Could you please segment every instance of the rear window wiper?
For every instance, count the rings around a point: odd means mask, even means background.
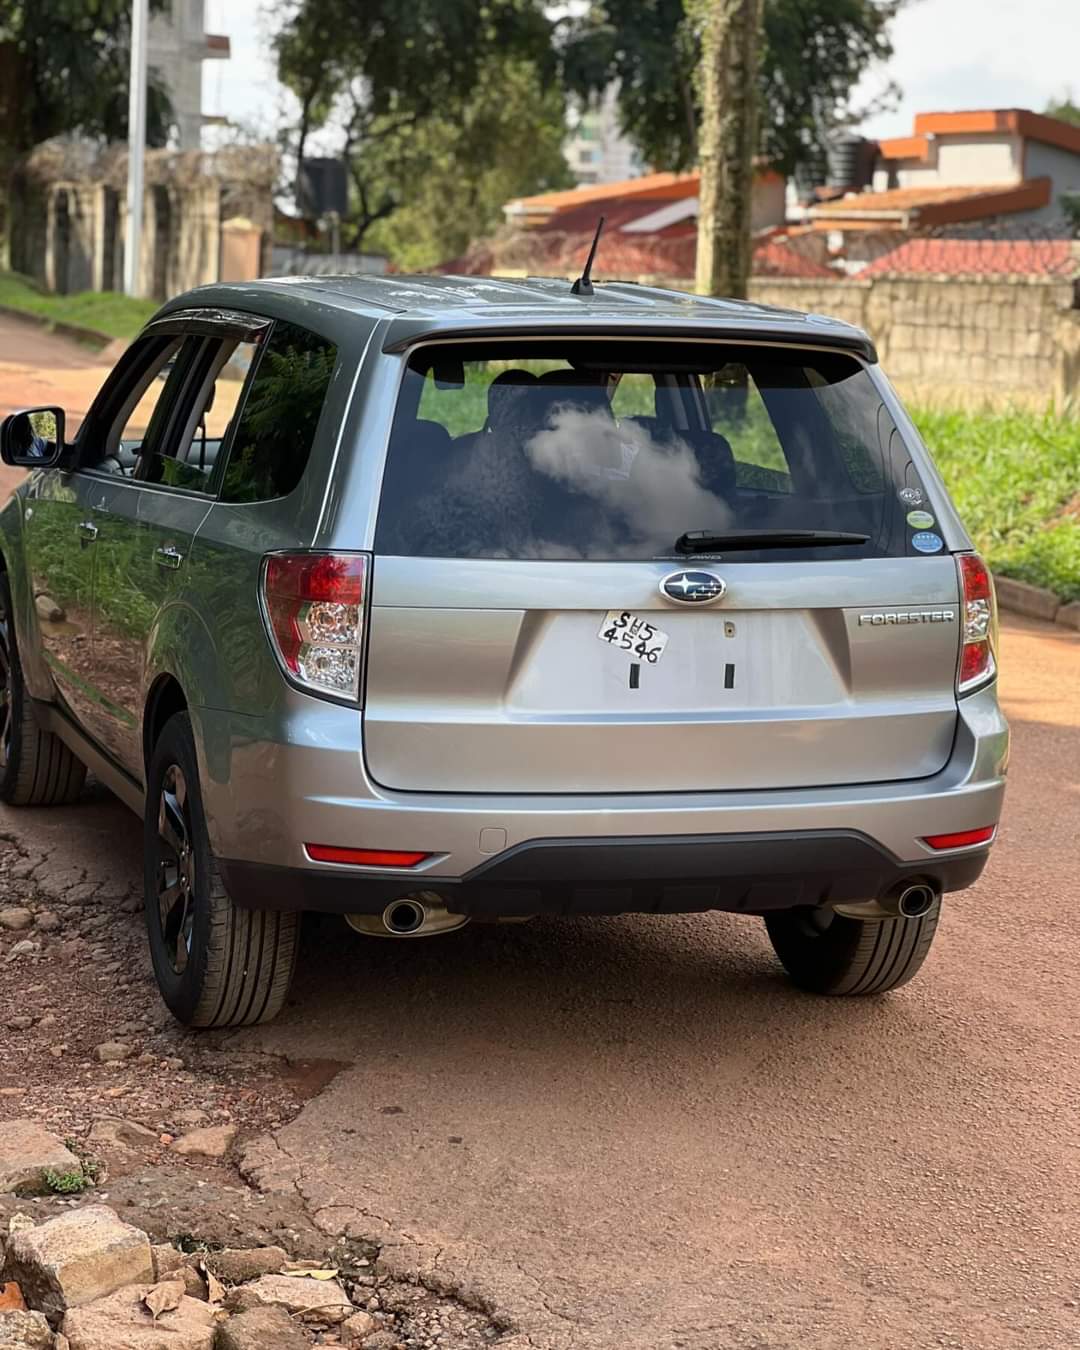
[[[681,535],[675,543],[675,549],[679,554],[688,555],[725,550],[751,550],[761,548],[820,547],[860,545],[868,542],[870,535],[851,532],[820,530],[790,530],[763,529],[715,533],[707,531],[689,531]]]

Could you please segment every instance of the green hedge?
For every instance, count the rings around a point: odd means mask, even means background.
[[[916,409],[912,413],[975,543],[996,572],[1051,589],[1067,600],[1080,600],[1080,418],[1047,412],[969,413]]]
[[[69,295],[58,295],[43,291],[26,278],[14,273],[0,273],[0,305],[55,322],[66,323],[92,330],[110,338],[126,339],[134,336],[159,307],[156,301],[135,299],[119,293],[90,291]]]

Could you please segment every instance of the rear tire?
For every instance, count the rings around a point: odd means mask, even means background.
[[[925,915],[916,918],[858,919],[820,909],[800,908],[766,915],[767,932],[778,957],[795,984],[811,992],[834,996],[858,996],[884,993],[902,986],[918,972],[929,951],[940,916],[941,901],[939,897]]]
[[[149,766],[144,823],[145,903],[152,963],[163,1000],[180,1023],[199,1028],[245,1026],[269,1021],[279,1012],[287,997],[295,964],[299,926],[298,914],[240,909],[229,898],[212,855],[201,798],[195,742],[187,713],[173,715],[161,732]]]
[[[26,692],[17,646],[11,593],[7,575],[0,573],[0,800],[13,806],[40,806],[70,804],[80,797],[87,771],[86,767],[58,737],[39,726]]]

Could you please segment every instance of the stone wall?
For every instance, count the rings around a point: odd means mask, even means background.
[[[872,280],[807,281],[761,277],[751,279],[751,299],[764,303],[835,316],[867,329],[877,344],[883,367],[905,396],[921,402],[966,406],[1021,404],[1034,407],[1080,402],[1080,283],[1058,279],[1026,278],[876,278]]]

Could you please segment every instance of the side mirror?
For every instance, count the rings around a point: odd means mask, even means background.
[[[0,424],[0,457],[6,465],[33,468],[46,468],[56,466],[65,450],[65,413],[60,407],[46,407],[14,412]]]

